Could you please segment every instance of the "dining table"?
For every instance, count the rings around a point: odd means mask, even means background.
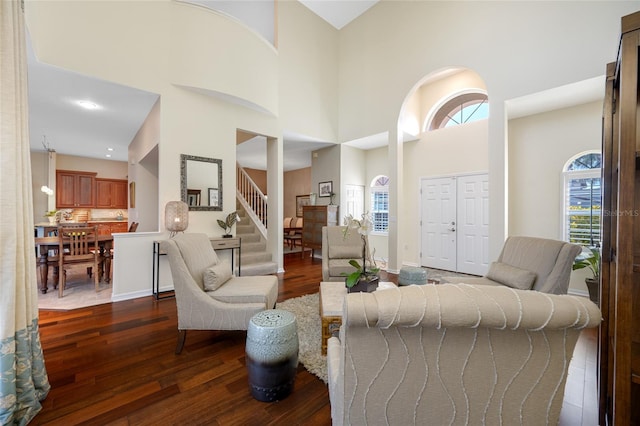
[[[59,249],[59,238],[56,236],[48,237],[35,237],[35,248],[39,254],[38,263],[38,268],[40,275],[40,290],[44,295],[48,289],[48,277],[49,265],[54,267],[53,279],[55,289],[59,281],[59,256],[49,257],[50,251]],[[102,275],[107,283],[110,281],[111,260],[112,255],[111,250],[113,247],[113,235],[98,235],[98,247],[100,254],[104,260],[103,271]],[[96,274],[100,271],[94,271]]]

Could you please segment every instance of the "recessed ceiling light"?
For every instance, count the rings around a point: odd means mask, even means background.
[[[107,151],[111,151],[109,152],[114,151],[114,149],[110,147],[109,148],[108,146]]]
[[[86,109],[93,110],[98,109],[101,107],[99,105],[93,102],[86,100],[81,100],[77,101],[77,104]]]
[[[107,154],[105,155],[107,158],[111,158],[111,154]]]

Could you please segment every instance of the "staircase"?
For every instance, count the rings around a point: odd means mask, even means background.
[[[272,255],[267,251],[266,242],[262,235],[257,229],[252,220],[247,214],[243,206],[238,201],[236,204],[237,212],[240,218],[240,222],[236,224],[236,235],[241,238],[242,249],[241,250],[241,276],[249,276],[275,274],[277,271],[277,263],[272,261]]]

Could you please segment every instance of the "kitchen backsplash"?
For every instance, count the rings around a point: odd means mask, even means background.
[[[128,220],[127,216],[128,212],[126,209],[61,209],[61,211],[65,212],[67,216],[76,217],[83,215],[88,212],[88,220]],[[123,219],[118,219],[120,215]]]

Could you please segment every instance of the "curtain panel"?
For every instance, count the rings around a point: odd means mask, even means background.
[[[50,388],[45,368],[38,327],[37,282],[33,236],[33,217],[30,156],[28,127],[27,81],[25,30],[22,1],[0,0],[0,424],[26,425],[41,409],[40,401],[45,398]]]

